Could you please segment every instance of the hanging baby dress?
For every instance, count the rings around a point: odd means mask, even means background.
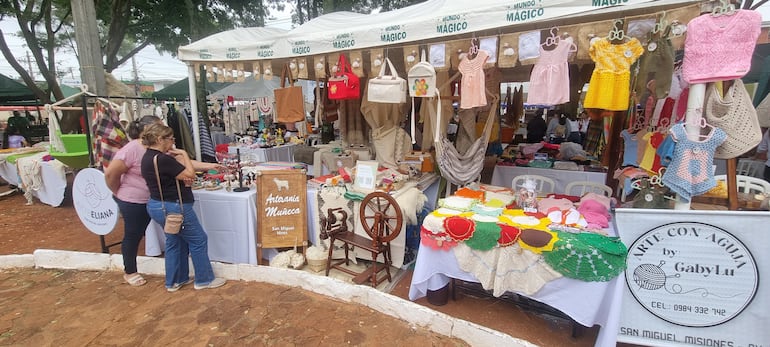
[[[483,106],[487,106],[485,78],[483,67],[489,56],[487,52],[483,50],[479,50],[475,58],[468,57],[462,60],[458,66],[458,70],[462,73],[461,88],[460,108],[466,109]]]
[[[673,139],[676,143],[674,149],[673,158],[662,178],[662,182],[681,197],[689,201],[694,196],[701,195],[717,185],[712,172],[713,158],[716,150],[726,139],[726,133],[718,128],[714,127],[704,140],[694,141],[688,139],[683,122],[673,126],[670,131]]]
[[[633,38],[627,42],[618,45],[612,44],[608,39],[604,38],[594,43],[589,50],[590,55],[596,66],[592,74],[584,102],[584,107],[617,111],[625,111],[628,107],[629,102],[630,72],[630,66],[640,57],[644,50],[637,38]]]
[[[570,92],[569,85],[569,78],[568,57],[571,49],[574,45],[571,37],[567,37],[559,40],[557,47],[549,51],[540,46],[540,56],[532,71],[530,79],[530,86],[527,101],[528,104],[542,105],[556,105],[565,103],[569,101]]]

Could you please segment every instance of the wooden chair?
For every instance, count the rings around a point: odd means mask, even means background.
[[[353,281],[359,285],[367,281],[375,288],[382,279],[391,280],[390,266],[392,265],[390,242],[398,236],[401,231],[403,220],[402,211],[397,203],[389,194],[382,192],[374,192],[367,195],[361,202],[359,216],[361,223],[369,238],[357,234],[353,231],[348,231],[346,227],[326,231],[330,240],[329,252],[327,257],[326,276],[328,276],[330,269],[334,268],[354,276]],[[370,251],[373,262],[369,268],[360,273],[347,268],[350,262],[349,251],[355,247]],[[332,255],[335,241],[342,241],[346,258],[332,263]],[[387,272],[385,277],[378,279],[378,274],[383,271]],[[377,260],[382,253],[383,263],[379,264]]]
[[[736,175],[738,193],[759,193],[770,194],[770,183],[762,179],[754,177],[741,175]],[[715,180],[720,181],[727,181],[726,175],[714,175]]]
[[[527,179],[534,181],[536,185],[536,192],[543,194],[554,193],[554,189],[556,185],[554,181],[550,178],[538,175],[519,175],[513,179],[511,187],[516,191],[522,186]]]
[[[582,196],[587,193],[592,192],[598,194],[602,194],[608,197],[612,197],[613,192],[612,188],[606,185],[599,183],[588,181],[574,181],[567,184],[564,194],[578,196]]]

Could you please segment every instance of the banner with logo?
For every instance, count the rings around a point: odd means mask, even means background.
[[[472,7],[463,1],[430,0],[421,3],[387,12],[368,14],[360,14],[348,12],[334,12],[316,18],[290,31],[281,32],[258,30],[254,28],[238,29],[216,34],[179,48],[177,57],[184,61],[260,60],[304,56],[393,45],[401,45],[418,41],[458,35],[548,20],[572,18],[587,15],[597,15],[643,8],[657,13],[659,6],[694,3],[698,0],[524,0],[519,1],[499,0],[475,0]]]
[[[619,235],[628,248],[626,279],[618,341],[643,345],[666,346],[713,346],[756,347],[770,346],[770,287],[759,279],[770,279],[770,244],[768,240],[769,212],[651,210],[645,209],[616,209],[615,216]]]
[[[73,204],[79,218],[86,228],[98,235],[105,235],[110,233],[114,228],[117,223],[119,215],[119,209],[117,204],[113,197],[112,193],[106,184],[103,172],[94,168],[87,168],[79,171],[76,176],[73,182],[72,191]]]

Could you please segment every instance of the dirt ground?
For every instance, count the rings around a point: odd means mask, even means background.
[[[124,283],[120,273],[27,269],[0,272],[0,345],[142,345],[146,344],[207,346],[250,345],[322,345],[409,346],[416,345],[449,346],[465,345],[463,341],[440,336],[356,304],[344,303],[300,289],[260,283],[231,281],[223,288],[201,291],[186,287],[175,293],[166,293],[160,276],[145,276],[149,283],[142,287],[131,287]],[[63,205],[56,208],[38,202],[26,207],[24,198],[17,194],[0,198],[0,254],[30,254],[36,249],[54,249],[93,252],[101,252],[99,237],[89,232],[79,221],[68,193]],[[593,346],[599,327],[583,329],[578,337],[572,337],[572,328],[566,320],[524,310],[508,302],[461,293],[444,306],[431,306],[424,297],[415,302],[453,316],[473,322],[543,346]],[[407,272],[390,294],[407,299],[411,274]],[[122,236],[120,221],[116,230],[105,237],[107,244],[119,242]],[[112,254],[120,253],[120,246],[109,249]],[[7,190],[7,186],[1,186],[0,193]]]

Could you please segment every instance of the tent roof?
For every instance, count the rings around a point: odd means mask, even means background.
[[[33,92],[25,85],[14,80],[4,75],[0,74],[0,102],[17,101],[36,100],[37,98]]]
[[[153,98],[164,99],[184,99],[189,98],[189,78],[184,78],[160,90],[153,93]],[[206,95],[210,94],[231,84],[228,82],[206,82]]]
[[[270,31],[266,28],[236,29],[216,34],[179,48],[178,57],[184,61],[248,61],[287,58],[408,43],[441,38],[459,39],[458,35],[469,35],[473,33],[506,28],[512,32],[514,27],[533,29],[531,24],[587,16],[601,16],[605,19],[620,18],[632,12],[655,12],[672,7],[696,3],[701,0],[555,0],[513,3],[509,0],[474,0],[470,9],[467,2],[452,0],[430,0],[393,11],[370,14],[362,14],[347,12],[334,12],[316,18],[288,32]]]

